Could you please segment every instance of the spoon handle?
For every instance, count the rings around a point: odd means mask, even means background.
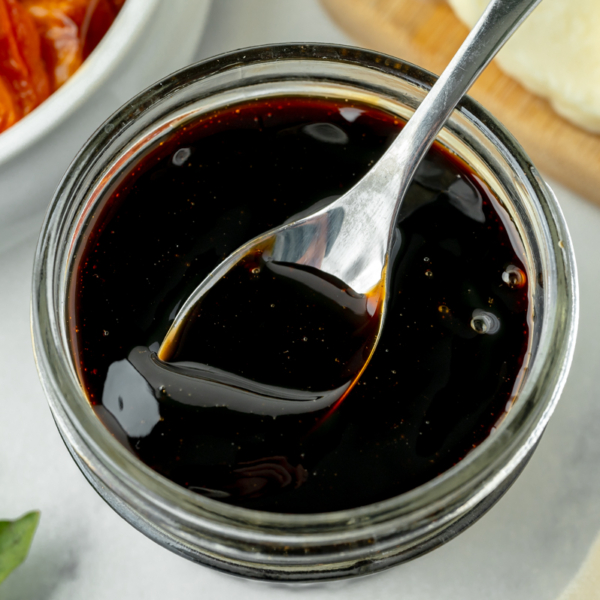
[[[205,293],[252,249],[267,250],[268,259],[290,264],[300,264],[313,267],[331,275],[359,294],[367,294],[380,284],[384,275],[397,217],[403,199],[420,162],[460,100],[506,41],[541,0],[491,0],[486,10],[450,63],[403,129],[401,133],[374,167],[350,190],[340,198],[315,213],[265,233],[242,246],[215,269],[194,291],[179,311],[159,351],[159,358],[166,354],[171,338],[175,339],[179,328]]]
[[[403,198],[422,159],[458,103],[501,47],[541,0],[492,0],[480,19],[448,66],[388,150],[369,172],[348,192],[332,204],[312,216],[298,221],[286,230],[278,232],[274,255],[277,260],[309,264],[338,278],[358,293],[367,293],[381,281],[386,266],[397,217]],[[311,247],[315,257],[305,251]]]
[[[405,127],[402,133],[381,160],[394,163],[399,186],[399,190],[394,217],[397,214],[401,200],[420,162],[456,106],[483,70],[515,31],[541,0],[491,0],[485,12]]]

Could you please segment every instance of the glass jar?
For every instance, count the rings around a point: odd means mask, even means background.
[[[515,140],[491,115],[469,97],[463,100],[438,140],[470,165],[488,185],[515,224],[527,264],[533,309],[530,358],[514,405],[492,434],[455,466],[429,482],[389,500],[351,510],[309,515],[291,515],[255,511],[225,504],[184,489],[151,470],[121,444],[104,427],[87,400],[77,376],[68,338],[66,303],[74,255],[83,227],[113,180],[163,135],[204,113],[243,99],[290,94],[351,98],[409,118],[435,80],[433,75],[395,58],[355,48],[326,45],[281,45],[236,51],[193,65],[160,81],[120,109],[93,136],[72,163],[55,196],[43,228],[35,260],[32,313],[35,352],[40,376],[59,430],[73,458],[95,489],[118,513],[147,536],[182,556],[230,573],[257,578],[294,581],[324,580],[369,573],[411,559],[444,543],[477,519],[498,499],[519,474],[536,445],[560,396],[573,354],[578,314],[576,269],[569,234],[555,198]]]

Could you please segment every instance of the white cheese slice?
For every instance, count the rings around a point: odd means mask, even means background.
[[[600,132],[600,0],[544,0],[507,43],[497,56],[496,60],[501,69],[516,79],[529,90],[548,99],[557,112],[578,125],[593,132]],[[488,4],[488,0],[448,0],[458,17],[469,27],[473,26]]]

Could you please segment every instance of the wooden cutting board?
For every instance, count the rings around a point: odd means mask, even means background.
[[[548,102],[529,92],[492,63],[480,77],[469,93],[498,118],[519,141],[540,171],[600,205],[600,135],[589,133],[570,123],[555,113]],[[393,55],[423,67],[437,74],[441,73],[466,36],[468,30],[457,18],[444,0],[320,0],[333,19],[361,46]]]

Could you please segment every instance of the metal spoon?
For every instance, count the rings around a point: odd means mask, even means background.
[[[167,360],[178,337],[178,333],[203,297],[225,274],[245,256],[257,249],[265,250],[263,256],[278,262],[310,266],[335,277],[358,294],[367,294],[385,284],[386,268],[393,239],[394,226],[404,197],[419,164],[456,106],[482,71],[523,21],[542,0],[493,0],[450,63],[393,144],[363,179],[344,195],[317,212],[271,230],[243,245],[215,269],[194,291],[179,311],[158,352],[159,359]]]

